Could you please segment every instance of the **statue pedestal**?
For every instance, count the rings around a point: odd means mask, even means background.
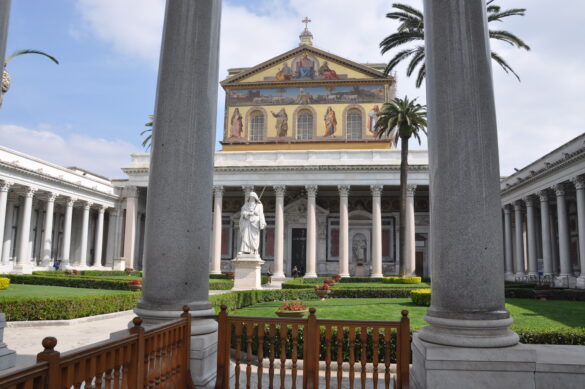
[[[233,290],[240,290],[261,289],[261,267],[265,262],[261,260],[260,256],[257,254],[238,254],[236,258],[231,261],[233,266],[234,274],[234,285]]]

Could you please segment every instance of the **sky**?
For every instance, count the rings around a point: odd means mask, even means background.
[[[0,144],[45,160],[66,166],[77,166],[113,178],[125,177],[120,168],[129,165],[131,152],[143,152],[140,134],[154,109],[161,33],[165,2],[160,0],[12,0],[7,55],[18,49],[39,49],[57,57],[61,64],[56,65],[44,57],[29,55],[16,58],[8,64],[12,85],[0,109]],[[581,24],[585,19],[585,1],[566,0],[551,13],[550,3],[543,0],[498,0],[506,8],[527,8],[526,17],[510,17],[494,28],[514,32],[531,47],[531,51],[518,50],[500,42],[492,44],[492,49],[504,57],[521,77],[521,83],[495,65],[493,71],[498,122],[501,174],[509,175],[582,133],[585,80],[585,31]],[[388,62],[392,54],[380,55],[379,41],[396,30],[397,24],[384,16],[391,10],[391,0],[223,0],[220,48],[220,80],[227,78],[227,68],[253,66],[298,46],[303,17],[310,16],[315,46],[357,62]],[[397,69],[397,96],[416,97],[425,103],[425,90],[416,88],[402,66]],[[217,141],[222,137],[224,93],[218,85]],[[422,0],[402,0],[408,4],[422,9]],[[413,148],[427,148],[425,139],[422,145]]]

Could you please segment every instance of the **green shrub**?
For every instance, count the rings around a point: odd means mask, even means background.
[[[321,285],[325,279],[324,277],[319,277],[315,278],[299,278],[289,281],[282,283],[282,289],[313,289],[315,285]]]
[[[536,298],[536,295],[533,289],[519,288],[505,288],[505,297],[508,298],[526,298],[531,299]]]
[[[417,276],[409,276],[407,277],[384,277],[382,282],[384,283],[391,284],[417,284],[422,282],[422,278]]]
[[[209,278],[212,279],[217,279],[228,280],[232,278],[227,275],[228,274],[223,274],[223,273],[221,274],[209,274]]]
[[[31,297],[21,298],[0,298],[0,311],[5,313],[8,321],[56,320],[66,320],[83,317],[128,310],[133,308],[140,297],[140,293],[131,293],[122,292],[100,296],[59,297],[41,298],[35,298]]]
[[[1,277],[0,280],[0,290],[4,290],[8,288],[10,283],[10,279],[5,277]]]
[[[339,282],[342,283],[368,283],[366,282],[378,283],[383,282],[381,278],[361,277],[343,277],[345,278],[341,278]]]
[[[267,275],[261,275],[261,284],[264,285],[269,283],[270,281],[270,277]]]
[[[228,290],[232,289],[234,285],[234,281],[229,279],[210,279],[209,282],[209,290]]]
[[[92,278],[92,277],[68,276],[51,276],[53,277],[38,275],[19,275],[11,274],[2,276],[10,278],[11,282],[17,284],[57,286],[80,288],[119,290],[131,290],[128,284],[128,280],[118,279],[108,279],[101,277]]]
[[[122,276],[127,276],[128,274],[124,271],[93,270],[84,270],[79,272],[78,276],[102,277],[115,276],[117,277]],[[69,276],[71,275],[70,271],[34,271],[32,275],[55,276]],[[132,271],[129,276],[136,277],[143,277],[143,271]]]
[[[535,283],[520,282],[512,281],[505,281],[505,288],[525,288],[532,289],[535,287]]]
[[[415,290],[411,290],[411,292],[410,296],[412,301],[415,305],[424,306],[430,306],[431,304],[431,289],[413,289]]]
[[[517,332],[520,338],[520,342],[526,344],[545,344],[568,345],[585,345],[585,327],[580,328],[564,329],[519,329],[511,328],[516,332]]]

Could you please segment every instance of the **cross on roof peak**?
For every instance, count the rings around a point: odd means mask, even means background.
[[[302,21],[302,23],[305,23],[305,29],[309,28],[308,27],[308,23],[312,22],[312,20],[307,17],[305,17]]]

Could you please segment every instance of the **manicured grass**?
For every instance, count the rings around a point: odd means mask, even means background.
[[[428,307],[415,306],[408,298],[380,299],[328,299],[324,301],[316,300],[304,301],[308,306],[317,308],[317,318],[329,319],[382,320],[396,321],[400,319],[402,310],[408,310],[412,329],[418,330],[427,324],[423,319]],[[506,306],[515,321],[511,329],[530,328],[534,329],[555,328],[564,328],[585,327],[585,302],[563,301],[544,301],[524,299],[508,299]],[[274,311],[280,306],[282,302],[267,302],[248,307],[234,312],[233,315],[275,317]]]
[[[129,291],[127,292],[116,290],[94,289],[51,286],[37,285],[15,284],[10,284],[9,288],[5,290],[0,290],[0,299],[4,298],[25,297],[64,297],[85,296],[104,295],[126,293],[134,293]]]
[[[343,282],[339,283],[333,284],[333,288],[400,288],[404,287],[409,288],[430,288],[430,283],[405,284],[398,284],[380,283],[366,282],[362,283]]]

